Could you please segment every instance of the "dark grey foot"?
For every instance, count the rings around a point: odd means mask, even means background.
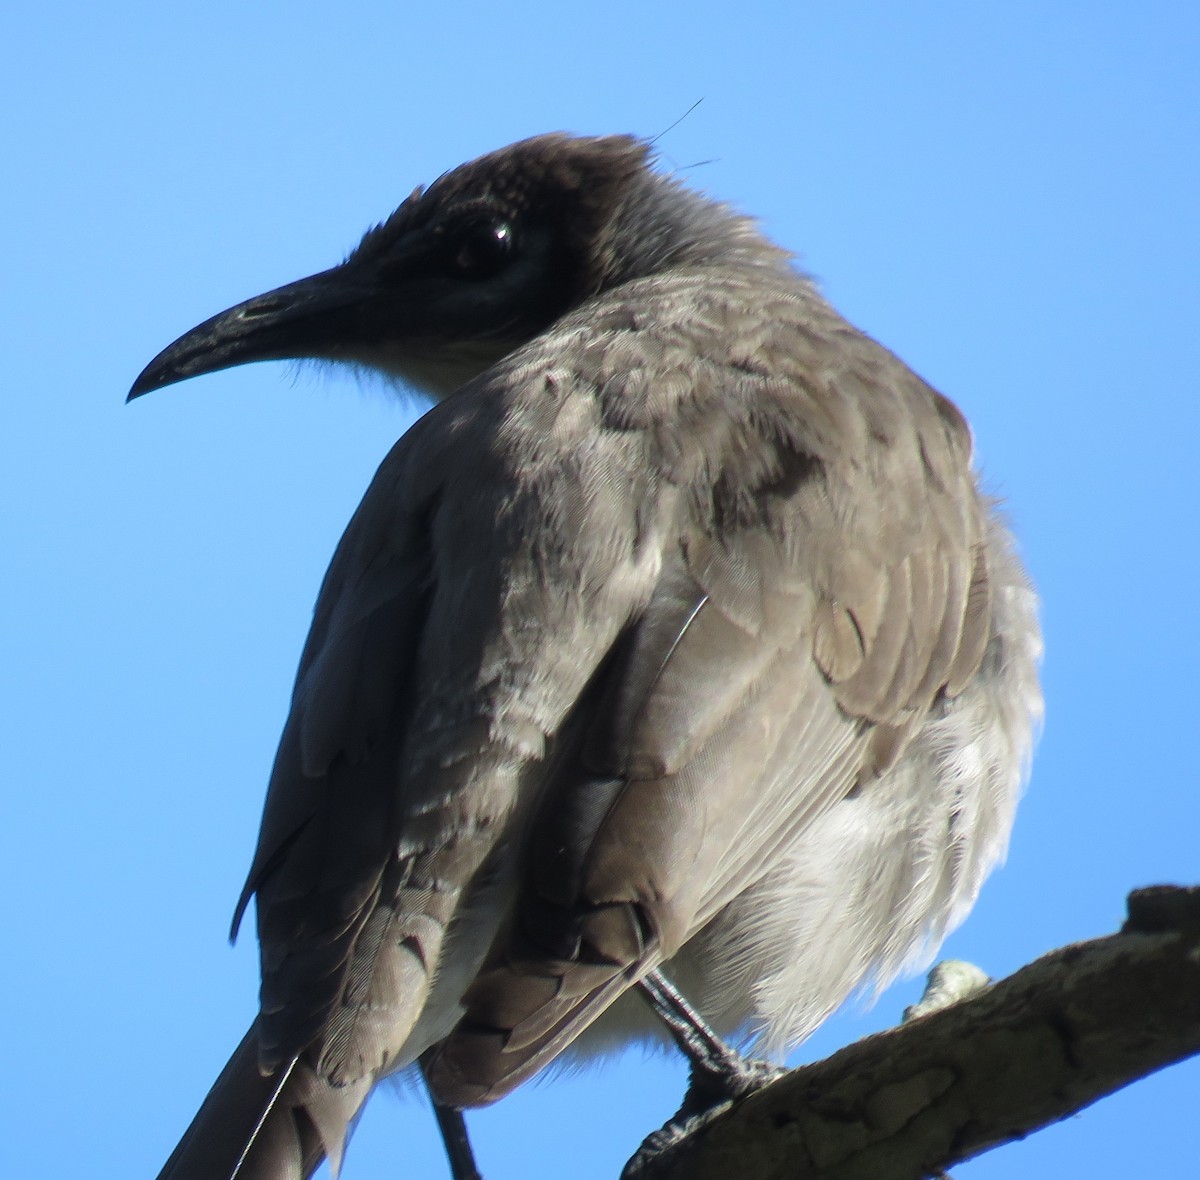
[[[787,1071],[768,1062],[743,1056],[715,1034],[699,1014],[665,976],[655,971],[648,974],[638,985],[690,1064],[689,1085],[679,1110],[661,1129],[648,1136],[622,1173],[622,1180],[634,1180],[650,1162],[665,1149],[720,1113],[735,1101],[765,1085]]]
[[[459,1109],[441,1105],[434,1100],[430,1092],[431,1101],[450,1167],[452,1180],[483,1180],[476,1165],[463,1114]],[[422,1077],[424,1078],[424,1068],[422,1064]]]

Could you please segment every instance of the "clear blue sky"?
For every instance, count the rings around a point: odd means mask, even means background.
[[[185,328],[240,299],[334,263],[415,185],[480,152],[541,130],[661,132],[698,99],[704,103],[659,141],[663,157],[697,184],[753,213],[805,262],[840,308],[958,402],[972,419],[989,485],[1005,498],[1045,601],[1047,726],[1008,862],[947,950],[1000,976],[1056,945],[1114,930],[1130,887],[1200,879],[1197,743],[1200,261],[1200,11],[1192,2],[816,3],[395,4],[45,3],[1,15],[3,133],[0,447],[3,788],[5,1174],[149,1180],[170,1150],[254,1010],[257,968],[252,936],[230,951],[224,931],[252,849],[264,785],[315,591],[338,536],[377,464],[416,408],[345,378],[261,364],[202,379],[125,406],[124,393],[144,362]],[[675,1108],[683,1067],[634,1054],[582,1077],[531,1087],[471,1120],[487,1180],[556,1175],[612,1180],[639,1139]],[[1164,1073],[1054,1130],[956,1171],[960,1177],[1192,1175],[1200,1154],[1196,1063]],[[444,1176],[433,1121],[419,1102],[381,1093],[372,1104],[348,1155],[345,1180]],[[867,1017],[836,1019],[800,1052],[817,1056],[897,1016],[918,986],[896,986]]]

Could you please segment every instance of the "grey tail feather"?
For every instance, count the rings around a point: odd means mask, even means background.
[[[348,1131],[370,1087],[369,1078],[353,1086],[335,1087],[318,1077],[303,1059],[295,1059],[285,1068],[265,1077],[259,1069],[257,1028],[253,1024],[213,1085],[192,1122],[160,1173],[157,1180],[307,1180],[327,1156],[336,1176]]]
[[[238,1159],[228,1180],[238,1180],[250,1151],[254,1146],[267,1120],[275,1108],[279,1096],[291,1075],[299,1058],[294,1056],[284,1069],[280,1070],[275,1088]]]

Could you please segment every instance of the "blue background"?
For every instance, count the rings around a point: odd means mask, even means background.
[[[812,271],[841,310],[959,402],[973,423],[988,484],[1005,497],[1045,603],[1047,726],[1008,862],[947,949],[1001,976],[1056,945],[1114,930],[1132,886],[1197,879],[1198,491],[1200,12],[1192,2],[824,3],[389,4],[47,3],[0,16],[4,183],[0,187],[0,502],[2,514],[3,724],[4,1172],[20,1176],[153,1177],[255,1009],[254,938],[229,951],[224,931],[252,849],[263,789],[313,598],[338,536],[380,459],[421,406],[343,375],[252,365],[122,405],[131,378],[180,331],[236,301],[335,262],[415,185],[480,152],[542,130],[662,132],[700,98],[704,102],[658,141],[664,164],[753,214]],[[684,1080],[679,1062],[632,1052],[617,1063],[553,1085],[534,1085],[470,1120],[487,1180],[555,1174],[611,1180],[639,1139],[673,1110]],[[956,1170],[961,1180],[1014,1176],[1192,1175],[1200,1150],[1195,1063],[1167,1071],[1049,1131]],[[348,1155],[345,1179],[445,1175],[428,1109],[385,1092],[374,1099]],[[889,991],[874,1011],[831,1021],[796,1057],[818,1056],[896,1017],[920,988],[913,981]]]

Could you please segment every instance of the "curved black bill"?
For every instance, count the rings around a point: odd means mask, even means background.
[[[131,387],[127,402],[149,392],[193,377],[248,363],[269,360],[332,357],[349,337],[355,311],[369,294],[347,280],[343,267],[337,267],[288,284],[229,308],[188,331],[161,352],[145,367]]]

